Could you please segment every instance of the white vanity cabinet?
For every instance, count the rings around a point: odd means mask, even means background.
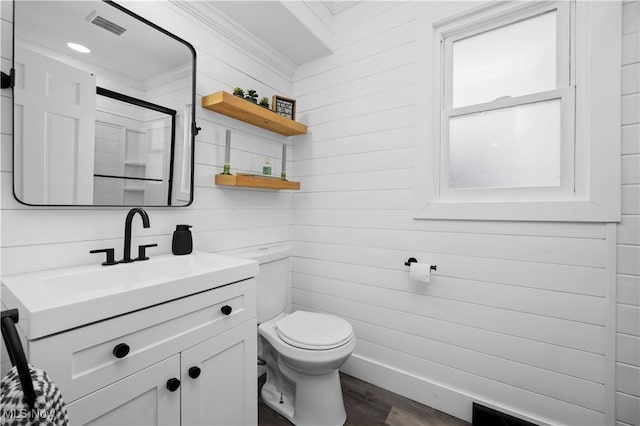
[[[251,278],[129,313],[28,342],[30,363],[44,369],[60,388],[67,405],[70,424],[139,425],[257,425],[256,338],[256,279]]]
[[[167,388],[167,380],[175,376],[180,368],[180,355],[175,355],[170,358],[147,368],[115,383],[79,399],[67,405],[67,410],[71,425],[180,425],[180,391],[171,392]]]

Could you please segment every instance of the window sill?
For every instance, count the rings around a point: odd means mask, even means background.
[[[414,212],[414,219],[482,220],[536,221],[579,222],[620,222],[621,218],[619,211],[614,205],[604,206],[588,201],[568,200],[570,201],[545,201],[489,202],[483,201],[465,202],[433,201],[426,206],[416,208]]]

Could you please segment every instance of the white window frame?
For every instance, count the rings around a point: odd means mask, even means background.
[[[435,23],[422,23],[432,31],[419,31],[417,55],[417,90],[432,95],[433,104],[418,100],[416,108],[415,218],[487,220],[574,221],[610,222],[620,220],[620,133],[621,11],[619,2],[585,2],[552,1],[519,3],[505,2],[493,3]],[[541,101],[560,98],[562,118],[561,178],[559,187],[448,189],[448,137],[449,117]],[[557,10],[558,35],[557,88],[550,91],[457,108],[451,107],[451,69],[452,45],[457,40],[539,15],[553,9]],[[432,82],[422,77],[433,75]]]

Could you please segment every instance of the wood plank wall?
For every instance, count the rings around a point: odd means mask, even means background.
[[[623,4],[623,52],[622,75],[622,197],[622,221],[618,227],[617,238],[617,324],[616,347],[616,415],[617,425],[640,425],[640,196],[640,9],[640,2],[636,0]]]
[[[362,3],[340,14],[334,23],[335,53],[300,67],[294,78],[293,94],[298,101],[298,113],[309,126],[309,135],[294,148],[296,175],[302,183],[302,192],[294,195],[292,307],[342,315],[352,323],[359,343],[344,370],[349,373],[470,421],[472,400],[480,400],[543,423],[585,425],[601,425],[613,418],[612,407],[607,407],[607,392],[612,393],[612,330],[605,327],[607,315],[615,308],[609,303],[607,259],[615,241],[607,238],[607,228],[604,224],[448,221],[413,220],[413,154],[414,131],[415,82],[428,76],[415,76],[416,50],[416,16],[432,16],[435,21],[470,7],[459,2],[387,3]],[[403,262],[409,257],[438,266],[430,284],[411,282]],[[624,222],[637,226],[637,216]]]
[[[459,5],[372,2],[345,10],[334,23],[336,53],[300,67],[291,88],[291,81],[224,42],[202,24],[162,3],[136,2],[129,7],[194,44],[198,52],[198,96],[238,86],[257,89],[259,93],[292,94],[298,101],[300,120],[310,125],[310,135],[296,141],[288,174],[302,180],[302,194],[261,191],[221,189],[213,186],[213,176],[222,166],[225,128],[233,129],[232,167],[245,171],[258,171],[266,154],[278,160],[284,139],[197,107],[198,123],[204,128],[197,138],[195,203],[188,209],[150,209],[151,230],[134,229],[134,244],[159,242],[156,253],[170,252],[171,234],[176,223],[192,223],[196,249],[217,251],[292,239],[294,250],[292,296],[296,307],[336,313],[352,321],[359,340],[354,358],[345,366],[349,373],[468,419],[471,411],[466,405],[472,396],[553,423],[604,424],[607,376],[605,318],[607,232],[602,224],[445,221],[414,221],[412,215],[413,108],[419,93],[414,93],[416,49],[416,13],[452,13]],[[2,243],[2,274],[98,262],[89,249],[113,246],[120,251],[125,208],[33,208],[20,205],[11,196],[11,102],[3,90],[0,155]],[[623,87],[623,221],[618,228],[617,269],[618,316],[616,417],[620,425],[639,423],[637,378],[639,351],[638,309],[640,305],[638,264],[640,184],[638,177],[638,1],[625,4]],[[409,255],[438,264],[438,273],[428,286],[409,281],[403,263]],[[1,1],[2,70],[10,68],[11,2]]]

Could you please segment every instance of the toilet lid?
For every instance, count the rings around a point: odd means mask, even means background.
[[[303,311],[297,311],[276,322],[275,324],[279,337],[287,343],[298,348],[314,350],[325,350],[335,348],[343,345],[347,343],[352,339],[353,335],[351,324],[342,318],[333,315]]]

